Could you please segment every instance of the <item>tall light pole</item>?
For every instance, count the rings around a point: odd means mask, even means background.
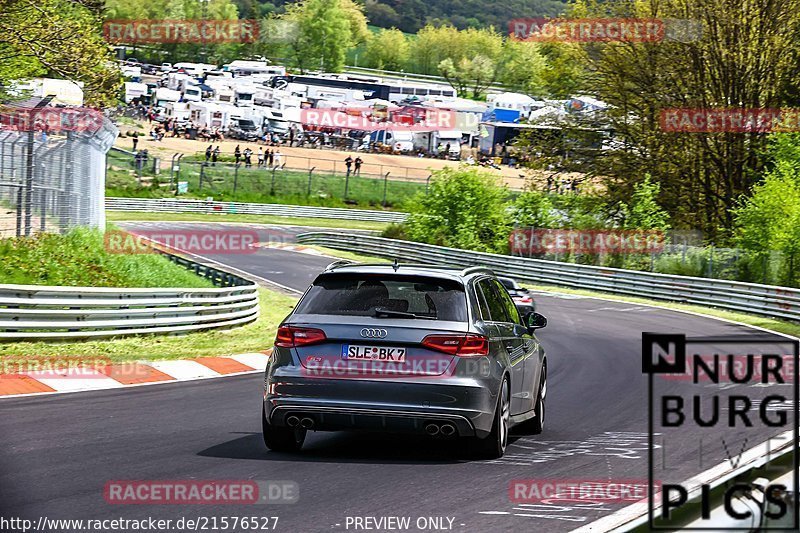
[[[205,59],[207,56],[204,33],[205,28],[205,24],[207,12],[207,6],[210,0],[199,0],[201,4],[202,8],[201,17],[201,53]]]

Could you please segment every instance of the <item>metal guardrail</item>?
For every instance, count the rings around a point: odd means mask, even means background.
[[[154,212],[224,214],[241,214],[268,215],[290,217],[345,219],[361,221],[390,222],[402,222],[407,217],[407,213],[354,209],[290,205],[229,202],[194,200],[160,199],[126,198],[106,198],[106,209],[114,211],[145,211]]]
[[[533,259],[463,250],[412,242],[360,235],[323,232],[311,232],[298,235],[298,243],[313,244],[386,258],[425,263],[458,266],[488,266],[496,272],[519,280],[676,302],[714,307],[741,312],[796,321],[800,320],[800,289],[713,279],[662,274]]]
[[[163,250],[157,250],[169,259],[212,281],[219,288],[109,288],[18,285],[0,285],[0,341],[12,341],[92,338],[146,334],[171,334],[244,325],[257,319],[259,315],[259,302],[258,287],[255,283],[235,275]]]

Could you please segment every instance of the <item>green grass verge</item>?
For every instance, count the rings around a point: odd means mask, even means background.
[[[0,344],[0,360],[8,361],[18,357],[58,357],[107,358],[114,362],[181,359],[209,356],[231,355],[265,350],[272,346],[278,325],[296,304],[297,298],[262,288],[260,292],[260,316],[257,321],[242,327],[226,330],[216,330],[172,336],[152,336],[56,343],[48,342],[25,342]]]
[[[227,214],[165,213],[118,211],[107,211],[107,220],[112,221],[173,221],[196,222],[218,222],[222,223],[229,222],[304,226],[324,228],[360,229],[381,231],[387,227],[389,223],[366,221],[361,221],[342,219],[312,218],[304,217],[286,217],[266,215]]]
[[[199,288],[214,287],[210,281],[197,275],[159,255],[151,254],[130,255],[110,253],[106,250],[103,233],[87,229],[76,229],[64,235],[54,234],[40,234],[27,238],[0,239],[0,283],[7,284],[109,287],[166,287]]]
[[[196,156],[188,156],[182,160],[179,181],[188,181],[188,192],[181,197],[203,199],[210,196],[219,201],[226,201],[343,207],[376,208],[383,206],[385,197],[387,209],[402,209],[403,204],[419,192],[425,192],[426,182],[418,180],[390,179],[385,181],[381,175],[352,176],[346,180],[342,172],[314,171],[309,185],[309,172],[301,170],[278,170],[273,174],[270,170],[255,167],[247,168],[242,165],[237,172],[233,164],[220,162],[216,165],[203,167],[203,178],[201,183],[201,166]],[[169,172],[163,171],[157,178],[153,176],[151,168],[142,168],[143,177],[151,182],[151,186],[141,186],[134,175],[131,156],[112,151],[109,155],[106,185],[106,196],[148,198],[173,197],[172,192],[166,187],[159,187],[157,182],[168,183],[170,179]]]

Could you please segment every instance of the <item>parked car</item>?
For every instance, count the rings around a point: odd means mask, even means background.
[[[533,333],[547,324],[546,318],[533,312],[522,318],[506,289],[489,269],[474,267],[463,270],[399,264],[351,264],[343,260],[328,266],[315,280],[295,308],[279,326],[272,354],[266,369],[262,416],[263,438],[269,450],[294,452],[301,448],[308,430],[330,431],[356,429],[426,434],[432,438],[469,439],[481,457],[501,457],[507,448],[510,426],[521,425],[526,432],[537,434],[544,430],[547,364],[543,348]]]
[[[535,312],[535,301],[530,291],[522,287],[514,279],[503,277],[498,277],[499,281],[504,285],[522,315],[533,312]]]
[[[252,142],[258,139],[260,135],[259,129],[252,120],[246,119],[234,119],[232,122],[228,130],[227,135],[228,138]]]

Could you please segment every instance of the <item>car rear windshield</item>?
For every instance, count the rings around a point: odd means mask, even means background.
[[[415,276],[342,273],[332,273],[319,276],[297,307],[295,313],[302,314],[364,316],[394,318],[411,318],[463,322],[467,321],[467,304],[463,284],[455,280]]]

